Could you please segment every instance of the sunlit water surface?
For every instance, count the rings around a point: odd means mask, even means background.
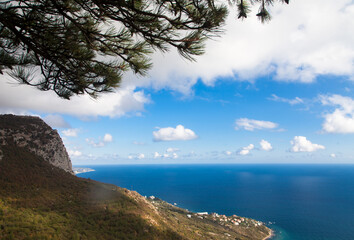
[[[153,195],[171,203],[176,203],[181,207],[197,212],[202,211],[213,212],[229,215],[235,214],[252,218],[268,223],[276,232],[274,239],[309,240],[347,240],[354,239],[354,165],[128,165],[117,165],[113,166],[89,166],[97,171],[82,174],[78,176],[113,184],[136,191],[145,196]]]

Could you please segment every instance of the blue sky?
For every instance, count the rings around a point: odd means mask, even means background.
[[[77,137],[66,136],[61,132],[69,149],[73,151],[79,151],[83,155],[73,158],[74,162],[85,164],[116,163],[354,163],[354,153],[352,146],[354,138],[353,134],[333,133],[324,132],[325,113],[332,113],[335,108],[324,106],[321,102],[321,96],[337,94],[342,96],[353,97],[352,88],[352,83],[340,77],[331,77],[319,77],[315,83],[286,83],[263,79],[259,79],[253,83],[245,82],[236,82],[225,79],[211,87],[199,82],[193,87],[194,92],[193,96],[187,97],[163,90],[157,91],[152,90],[144,93],[151,96],[151,101],[144,109],[139,116],[126,116],[118,118],[102,117],[88,121],[83,121],[75,117],[63,117],[74,129],[78,129]],[[191,129],[197,137],[190,140],[157,141],[152,134],[160,128],[175,127],[180,124],[186,129]],[[248,129],[237,127],[236,120],[245,119],[271,122],[278,126],[272,128]],[[298,152],[292,150],[295,136],[302,136],[311,142],[310,146],[315,144],[325,147],[323,148],[305,149]],[[103,142],[103,136],[108,133],[113,136],[113,141],[105,143],[103,147],[93,147],[89,145],[86,139],[93,139],[96,143]],[[271,149],[262,150],[260,143],[263,139],[271,144]],[[252,143],[255,147],[246,154],[241,156],[241,151]],[[155,152],[162,156],[156,157]]]
[[[155,53],[152,58],[154,66],[147,77],[138,77],[131,74],[126,75],[120,89],[93,101],[87,96],[76,97],[69,102],[58,98],[52,93],[39,91],[25,86],[16,86],[8,76],[1,76],[0,87],[0,112],[7,113],[38,115],[53,127],[57,128],[64,141],[74,165],[97,164],[198,163],[354,163],[354,32],[354,1],[317,0],[313,1],[298,0],[288,6],[276,5],[273,9],[273,20],[268,24],[262,25],[254,17],[240,23],[232,14],[227,22],[225,34],[218,39],[207,43],[206,54],[198,58],[196,63],[184,60],[173,50],[166,54]]]

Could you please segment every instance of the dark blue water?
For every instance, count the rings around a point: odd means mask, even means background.
[[[276,230],[277,236],[273,239],[310,240],[349,240],[354,239],[354,165],[149,165],[139,166],[135,165],[123,166],[90,166],[97,171],[78,175],[107,183],[112,183],[125,188],[131,189],[148,196],[153,195],[171,203],[176,203],[181,207],[194,211],[204,211],[230,215],[235,214],[260,220],[267,223],[271,222],[275,224],[269,226]]]

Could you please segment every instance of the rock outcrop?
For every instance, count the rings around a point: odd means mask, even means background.
[[[47,161],[51,164],[73,174],[71,161],[65,147],[57,131],[48,126],[43,120],[38,117],[28,116],[17,116],[9,114],[4,115],[0,115],[0,161],[2,158],[1,146],[9,144],[14,144],[19,147],[23,147]]]

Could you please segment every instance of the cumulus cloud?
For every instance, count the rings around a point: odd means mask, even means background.
[[[261,149],[265,151],[269,151],[273,149],[272,144],[267,141],[262,139],[260,142]]]
[[[113,138],[111,134],[106,133],[103,138],[103,142],[107,142],[106,143],[114,141],[113,140]]]
[[[163,156],[157,152],[154,153],[154,158],[161,158]]]
[[[251,144],[247,146],[242,148],[238,153],[240,155],[244,155],[242,156],[250,154],[250,151],[254,149],[254,145],[252,144]]]
[[[44,113],[53,113],[68,114],[78,116],[103,116],[118,117],[131,112],[139,112],[144,110],[144,105],[150,102],[150,98],[142,91],[136,91],[137,87],[151,87],[155,89],[167,88],[187,94],[191,93],[191,88],[199,79],[208,85],[212,85],[221,77],[231,77],[236,80],[252,80],[265,75],[274,74],[277,80],[284,81],[313,82],[318,75],[331,74],[354,78],[354,30],[354,24],[352,20],[354,12],[354,2],[346,0],[298,0],[292,2],[290,6],[279,4],[275,4],[272,11],[273,18],[270,24],[261,24],[255,16],[242,21],[235,20],[235,11],[232,9],[226,22],[225,33],[215,41],[208,41],[205,50],[206,54],[197,58],[196,62],[192,63],[181,58],[177,51],[173,50],[165,54],[157,52],[153,56],[154,67],[149,73],[149,77],[139,78],[131,74],[125,75],[120,89],[111,94],[105,94],[97,100],[93,100],[88,96],[75,97],[70,101],[59,99],[53,92],[41,92],[31,87],[8,84],[10,78],[0,75],[0,112],[38,111]]]
[[[77,137],[79,130],[80,129],[75,129],[69,128],[71,129],[64,130],[63,129],[62,134],[67,137]]]
[[[293,140],[291,141],[290,142],[292,146],[291,151],[294,152],[313,152],[319,150],[325,149],[326,148],[322,145],[312,143],[303,136],[295,136]]]
[[[325,121],[322,125],[322,129],[326,132],[331,133],[344,133],[342,134],[350,133],[354,133],[354,101],[352,98],[339,95],[333,95],[329,96],[320,96],[320,100],[323,105],[328,105],[336,108],[333,112],[324,114]]]
[[[271,94],[273,95],[269,98],[268,99],[273,101],[280,102],[289,103],[287,104],[294,105],[304,103],[303,99],[299,98],[300,97],[296,97],[292,99],[291,99],[280,97],[274,94]]]
[[[236,130],[243,129],[249,131],[259,130],[266,129],[274,129],[278,127],[278,124],[273,122],[267,121],[256,120],[252,119],[244,118],[240,118],[235,121],[236,126],[235,127]]]
[[[141,153],[139,154],[132,154],[128,155],[128,159],[133,160],[131,159],[135,159],[138,160],[136,159],[142,160],[140,159],[145,159],[145,154]]]
[[[82,156],[82,152],[81,152],[77,150],[69,150],[68,153],[70,157],[78,157]]]
[[[336,154],[333,153],[329,155],[331,156],[329,157],[336,158]]]
[[[109,143],[113,141],[113,138],[111,134],[106,133],[103,138],[102,140],[101,136],[98,141],[93,140],[95,139],[90,138],[86,138],[86,142],[90,145],[94,147],[103,147],[107,144],[105,143]]]
[[[0,112],[9,112],[20,113],[24,111],[34,111],[52,114],[64,114],[81,117],[94,117],[101,116],[118,117],[133,113],[139,114],[137,113],[144,111],[144,106],[151,102],[150,96],[145,95],[144,90],[136,91],[134,86],[124,87],[119,88],[115,92],[103,94],[97,99],[93,99],[86,95],[72,97],[71,101],[60,99],[54,92],[43,92],[29,86],[9,84],[15,81],[3,75],[0,75]]]
[[[235,20],[235,11],[231,10],[226,25],[225,33],[216,41],[208,41],[204,55],[197,58],[197,63],[191,63],[180,58],[176,51],[172,51],[167,54],[155,54],[153,61],[155,66],[149,73],[151,77],[135,83],[147,86],[151,86],[157,89],[168,88],[185,93],[191,93],[191,88],[199,79],[208,85],[212,85],[221,77],[232,77],[236,80],[250,80],[273,73],[278,81],[294,81],[306,83],[313,82],[318,75],[329,74],[353,77],[354,71],[353,63],[354,59],[354,24],[352,20],[354,12],[354,2],[346,0],[335,1],[331,0],[298,0],[291,2],[291,5],[275,4],[271,11],[273,18],[269,24],[261,24],[255,16],[242,21]],[[253,14],[258,10],[254,9]]]
[[[248,18],[244,21],[235,20],[235,11],[232,9],[226,22],[225,33],[215,41],[207,41],[205,52],[203,56],[197,57],[197,61],[192,63],[181,58],[177,51],[173,50],[165,54],[157,52],[153,56],[154,67],[146,78],[139,78],[131,74],[126,74],[120,88],[112,94],[105,94],[97,100],[93,100],[88,96],[75,97],[70,101],[59,99],[53,92],[41,92],[31,87],[10,85],[8,77],[0,75],[0,112],[12,112],[35,111],[43,113],[56,113],[80,116],[102,116],[117,117],[131,113],[136,113],[144,110],[144,105],[151,102],[150,97],[136,87],[151,87],[155,89],[171,89],[189,95],[198,79],[210,86],[223,77],[229,77],[237,81],[247,80],[252,81],[258,77],[268,75],[274,75],[276,80],[282,81],[313,82],[317,76],[327,74],[345,76],[349,79],[354,79],[354,30],[354,24],[352,20],[354,12],[354,2],[346,0],[299,0],[291,2],[291,5],[275,4],[271,11],[273,18],[270,24],[261,24],[255,16]]]
[[[178,148],[177,150],[170,148],[169,147],[166,151],[166,153],[162,154],[161,154],[157,152],[154,153],[154,158],[168,158],[177,159],[179,157],[177,153],[175,151],[180,151],[179,150]],[[172,150],[170,149],[175,150],[173,151],[171,151]],[[169,151],[167,150],[171,150]]]
[[[47,124],[53,128],[70,128],[70,124],[64,120],[65,119],[61,116],[56,114],[51,114],[42,118]]]
[[[161,128],[157,131],[154,131],[153,133],[154,141],[167,141],[186,140],[192,140],[197,138],[198,136],[190,129],[188,129],[181,125],[179,125],[175,128],[171,127]]]
[[[164,159],[165,158],[169,158],[176,159],[178,158],[178,154],[174,152],[170,154],[163,154]]]

